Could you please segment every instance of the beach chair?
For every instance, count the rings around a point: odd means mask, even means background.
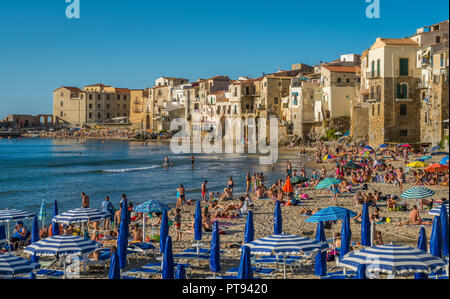
[[[262,268],[265,266],[275,266],[277,271],[281,271],[283,270],[284,262],[284,258],[281,256],[276,257],[278,256],[270,255],[272,256],[265,256],[258,259],[252,261],[252,264],[256,266],[257,267]],[[297,268],[299,271],[303,265],[303,263],[305,259],[303,257],[297,256],[287,256],[286,259],[286,267],[290,269],[292,273],[295,273]]]
[[[155,247],[153,244],[149,243],[139,242],[141,243],[132,243],[128,245],[128,250],[129,250],[133,253],[138,255],[142,255],[146,257],[147,257],[154,252],[156,248]]]
[[[62,279],[64,275],[64,273],[63,271],[51,270],[45,269],[41,269],[36,272],[36,278],[39,279]]]
[[[257,274],[262,276],[266,276],[272,278],[275,276],[275,269],[265,268],[256,267],[252,267],[253,274]],[[233,275],[237,275],[239,270],[239,268],[238,267],[234,267],[229,269],[224,273],[226,274]]]
[[[84,256],[85,260],[84,261],[85,271],[86,269],[86,267],[95,266],[104,266],[105,268],[109,267],[111,260],[111,253],[110,249],[106,248],[104,248],[99,250],[100,253],[99,258],[100,259],[96,260],[92,259],[87,256]]]
[[[345,275],[343,271],[337,271],[335,272],[329,273],[328,272],[326,276],[321,277],[321,279],[355,279],[356,275],[357,274],[353,271],[347,271]]]

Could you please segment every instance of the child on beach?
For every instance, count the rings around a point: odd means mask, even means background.
[[[182,215],[181,217],[181,211],[178,207],[176,210],[176,214],[174,218],[174,220],[176,231],[176,242],[181,242],[182,239],[181,224]]]

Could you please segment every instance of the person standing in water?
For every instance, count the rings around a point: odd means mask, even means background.
[[[195,158],[193,153],[192,155],[191,158],[192,169],[194,169]]]
[[[206,200],[207,199],[208,191],[206,185],[207,185],[207,181],[205,180],[201,187],[202,196],[202,200]]]
[[[234,184],[232,177],[230,177],[228,181],[228,188],[230,191],[231,195],[231,199],[233,198],[233,194]]]

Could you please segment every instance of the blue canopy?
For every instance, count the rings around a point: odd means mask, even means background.
[[[94,221],[98,221],[103,219],[110,218],[110,214],[104,211],[98,209],[86,208],[79,208],[70,210],[58,215],[53,218],[53,221],[60,223],[69,224],[89,222]]]
[[[168,219],[167,210],[164,210],[163,212],[160,229],[160,253],[164,253],[165,249],[166,239],[168,235],[169,231],[168,223]]]
[[[36,269],[40,268],[39,264],[31,261],[24,258],[20,257],[10,254],[0,254],[0,278],[11,278],[17,275],[24,275],[30,273]]]
[[[120,279],[120,268],[119,257],[116,251],[115,250],[113,254],[112,254],[110,267],[109,272],[109,279]]]
[[[449,160],[449,156],[446,156],[440,160],[439,164],[443,165],[447,165]]]
[[[370,146],[366,146],[363,148],[368,149],[372,151],[376,151]]]
[[[326,276],[327,269],[326,260],[327,252],[319,252],[315,257],[315,275],[318,276]],[[318,222],[317,227],[315,239],[318,242],[326,242],[326,238],[325,233],[324,226],[323,222]]]
[[[68,235],[58,235],[40,240],[30,245],[25,248],[25,253],[32,255],[41,256],[57,256],[55,255],[63,256],[73,254],[79,254],[79,255],[92,252],[102,245],[89,239],[86,239],[82,237],[78,236]]]
[[[19,210],[13,209],[7,209],[3,210],[0,210],[0,222],[2,222],[6,221],[7,222],[22,219],[30,218],[35,216],[35,214]]]
[[[343,256],[349,252],[350,252],[351,238],[352,233],[351,232],[350,220],[351,216],[349,211],[346,211],[346,213],[344,217],[342,226],[341,231],[341,241],[340,256]]]
[[[246,246],[245,245],[241,247],[241,256],[238,273],[237,278],[238,279],[253,279],[253,273],[251,264],[250,249]]]
[[[247,215],[245,230],[244,243],[249,243],[253,241],[255,232],[254,230],[253,213],[252,211],[249,211]]]
[[[350,217],[354,217],[358,214],[348,209],[340,207],[327,207],[329,208],[322,209],[317,212],[304,221],[307,222],[318,222],[333,221],[337,220],[344,219],[347,212],[350,214]]]
[[[350,135],[350,131],[348,131],[342,136],[349,136]]]
[[[447,152],[435,152],[430,155],[435,156],[439,156],[442,155],[447,156],[450,154]]]
[[[444,257],[448,257],[449,255],[449,232],[448,213],[448,209],[449,208],[444,205],[441,206],[440,217],[439,215],[442,228],[442,235],[443,249],[442,253]]]
[[[183,264],[179,264],[178,263],[176,272],[175,277],[175,279],[186,279],[186,275],[185,266]]]
[[[443,255],[442,248],[443,250],[442,233],[442,228],[440,219],[439,215],[434,218],[430,242],[430,252],[433,256],[438,257],[442,257]]]
[[[165,204],[155,200],[150,200],[145,202],[138,205],[139,206],[134,207],[134,211],[141,213],[153,213],[157,212],[161,213],[165,210],[170,210],[169,206]]]
[[[361,226],[361,245],[364,246],[371,246],[371,226],[369,218],[369,214],[368,207],[366,203],[364,203],[363,208]]]
[[[209,266],[210,264],[210,270],[215,273],[216,273],[220,272],[221,268],[220,259],[220,238],[218,221],[214,221],[211,242],[210,261]]]
[[[165,251],[164,252],[163,264],[162,275],[162,279],[174,279],[174,263],[172,249],[172,240],[169,234],[166,239],[166,243],[164,247]]]
[[[278,235],[282,234],[282,219],[280,202],[276,200],[274,215],[273,221],[274,225],[274,234],[277,235]]]
[[[435,152],[439,150],[440,148],[440,146],[438,145],[436,146],[435,146],[431,148],[431,152]]]
[[[129,224],[128,211],[127,206],[128,208],[128,203],[127,199],[122,200],[121,217],[119,232],[119,235],[117,243],[117,245],[119,260],[120,269],[124,269],[126,267],[127,263],[127,252],[129,232]]]
[[[424,227],[421,227],[419,235],[417,248],[425,252],[427,252],[427,243],[426,232]],[[415,275],[415,279],[426,279],[428,278],[428,274],[424,273],[416,273]]]
[[[198,201],[196,207],[195,213],[194,228],[194,240],[196,241],[200,241],[202,238],[202,216],[201,205],[200,201]]]
[[[52,235],[55,236],[60,234],[59,229],[59,224],[54,221],[52,221]],[[54,200],[53,207],[53,217],[51,218],[55,218],[58,214],[58,207],[57,200]]]

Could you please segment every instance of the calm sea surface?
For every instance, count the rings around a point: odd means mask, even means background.
[[[191,167],[190,154],[172,154],[168,144],[152,143],[147,146],[141,144],[118,141],[101,142],[88,140],[86,145],[82,145],[74,140],[35,139],[7,140],[0,140],[0,209],[15,208],[38,213],[43,198],[47,203],[47,215],[50,216],[53,200],[57,199],[60,213],[81,206],[81,192],[85,192],[90,198],[92,208],[99,208],[105,196],[109,195],[114,206],[117,207],[122,193],[126,193],[128,198],[135,204],[154,199],[173,205],[176,200],[176,190],[182,183],[187,191],[187,198],[201,198],[200,186],[203,181],[208,180],[209,191],[223,191],[230,176],[234,179],[237,193],[245,192],[245,176],[247,171],[264,173],[270,184],[284,174],[284,164],[273,169],[269,166],[259,165],[258,156],[249,154],[195,154],[195,169]],[[164,158],[167,154],[175,165],[167,170],[163,165]],[[290,157],[279,154],[279,161]]]

